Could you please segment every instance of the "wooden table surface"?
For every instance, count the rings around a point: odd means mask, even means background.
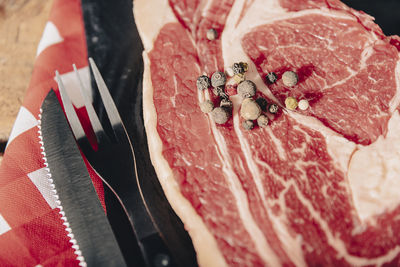
[[[24,95],[29,83],[36,54],[36,49],[49,15],[53,0],[0,0],[0,159],[12,127],[22,102]]]

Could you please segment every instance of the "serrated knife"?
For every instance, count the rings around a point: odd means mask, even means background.
[[[42,105],[39,123],[39,136],[43,152],[42,152],[54,196],[68,234],[80,266],[126,266],[123,256],[94,188],[82,157],[54,91],[52,89],[46,97]]]

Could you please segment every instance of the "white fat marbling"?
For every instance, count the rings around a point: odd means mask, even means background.
[[[162,142],[157,132],[157,116],[153,100],[153,89],[150,72],[150,62],[147,53],[152,50],[154,41],[165,23],[177,21],[176,20],[166,0],[136,0],[134,3],[134,13],[137,26],[144,45],[145,50],[143,53],[144,69],[143,84],[143,113],[144,121],[148,142],[150,157],[158,178],[168,200],[172,207],[184,224],[185,228],[191,237],[197,256],[197,261],[200,266],[220,267],[228,266],[220,250],[214,237],[207,228],[202,219],[197,213],[188,200],[180,192],[179,186],[174,178],[172,171],[166,160],[162,154]]]
[[[380,136],[376,142],[368,146],[359,146],[359,148],[353,155],[350,162],[348,176],[349,181],[353,195],[355,206],[362,221],[374,215],[380,214],[386,211],[397,207],[400,202],[400,195],[399,193],[400,185],[400,117],[398,111],[395,112],[389,122],[389,128],[386,136]]]
[[[135,20],[145,51],[149,52],[152,50],[154,42],[158,36],[159,32],[164,25],[171,22],[178,22],[171,9],[167,0],[135,0],[133,13],[134,13]]]

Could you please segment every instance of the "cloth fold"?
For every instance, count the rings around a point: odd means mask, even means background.
[[[87,83],[90,84],[90,78],[87,59],[86,41],[80,0],[55,0],[41,40],[38,46],[37,53],[31,80],[8,142],[0,168],[0,266],[79,266],[77,261],[62,220],[50,190],[50,186],[46,174],[39,144],[37,122],[39,111],[42,103],[49,90],[53,88],[58,94],[58,87],[54,78],[56,69],[60,71],[64,83],[68,84],[69,93],[74,102],[79,114],[84,114],[80,118],[84,126],[89,127],[84,108],[80,108],[79,97],[75,96],[79,90],[74,85],[75,79],[72,66],[74,62]],[[88,168],[94,185],[104,208],[104,193],[101,181],[92,170]]]

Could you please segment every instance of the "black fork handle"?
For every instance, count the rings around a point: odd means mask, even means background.
[[[149,235],[138,239],[138,233],[136,233],[133,220],[132,210],[128,210],[124,201],[100,174],[96,173],[102,180],[105,186],[107,212],[107,216],[117,239],[128,266],[171,267],[177,266],[172,257],[163,239],[158,232],[149,233]],[[148,214],[143,214],[143,221],[135,223],[145,223],[147,224],[152,223]]]
[[[122,198],[105,182],[107,190],[105,190],[106,196],[107,215],[114,232],[129,266],[165,267],[172,267],[177,266],[164,240],[156,230],[156,229],[148,213],[143,214],[144,210],[139,211],[125,208],[132,202],[132,196]],[[148,226],[153,225],[153,231],[149,232],[147,236],[143,236],[143,233],[138,233],[135,229],[140,228],[137,224],[147,224]],[[132,213],[137,211],[143,215],[141,222],[134,218]],[[141,199],[136,199],[140,202],[144,200]],[[139,205],[144,205],[140,203]]]
[[[147,237],[140,241],[140,244],[145,261],[147,266],[156,267],[167,267],[176,266],[166,246],[161,237],[157,233]]]
[[[110,147],[99,146],[100,153],[88,149],[86,155],[88,160],[93,166],[97,166],[95,169],[105,185],[105,195],[107,211],[107,215],[114,232],[129,265],[135,266],[162,267],[162,266],[169,267],[177,266],[167,246],[165,241],[147,208],[147,204],[143,198],[136,171],[136,165],[133,165],[134,159],[134,152],[130,153],[123,153],[129,146],[132,150],[128,137]],[[125,132],[123,124],[114,130]],[[89,143],[80,142],[81,147],[86,146]],[[116,155],[116,151],[120,151],[125,156]],[[131,240],[136,239],[137,244]],[[115,157],[121,157],[116,161]]]

